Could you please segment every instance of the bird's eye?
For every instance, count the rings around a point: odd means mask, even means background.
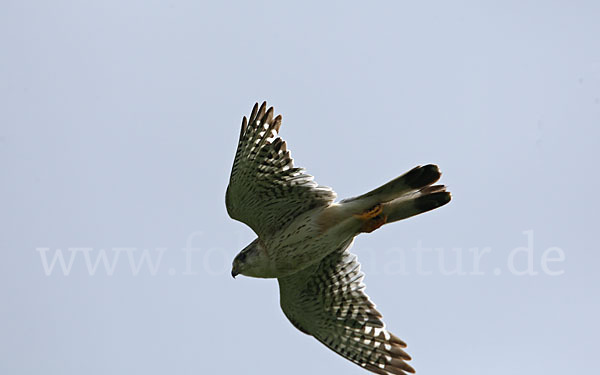
[[[238,257],[238,258],[240,261],[244,261],[245,257],[246,257],[246,253],[240,253]]]

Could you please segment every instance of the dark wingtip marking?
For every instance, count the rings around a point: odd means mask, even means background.
[[[240,133],[240,140],[242,139],[245,132],[247,128],[248,122],[247,123],[247,118],[244,116],[242,121]]]
[[[254,105],[249,118],[249,123],[251,124],[256,120],[256,116],[258,112],[258,108],[259,108],[258,102],[256,102],[255,105]]]
[[[266,111],[266,101],[264,101],[261,105],[258,111],[257,119],[263,119],[264,116]]]
[[[274,120],[274,124],[273,128],[277,131],[275,132],[279,132],[279,131],[282,121],[282,117],[281,115],[277,115]]]
[[[414,168],[410,171],[406,173],[406,181],[407,185],[414,189],[418,189],[432,184],[439,180],[441,176],[441,173],[437,165],[429,164],[422,167],[419,166]]]
[[[400,345],[392,345],[391,349],[388,351],[395,357],[396,357],[400,358],[404,360],[410,360],[412,359],[410,355],[400,348]]]
[[[450,192],[444,191],[440,191],[434,193],[428,194],[415,199],[415,206],[419,211],[424,212],[429,211],[442,206],[446,204],[451,201],[451,196]]]
[[[407,346],[407,344],[396,336],[390,332],[388,332],[390,335],[390,342],[394,344],[396,344],[402,348],[406,348]]]
[[[415,373],[415,370],[407,363],[400,359],[394,358],[389,362],[388,361],[389,366],[399,370],[406,371],[411,373]]]
[[[270,124],[272,123],[274,110],[273,107],[270,107],[266,112],[266,114],[263,121],[265,123]]]

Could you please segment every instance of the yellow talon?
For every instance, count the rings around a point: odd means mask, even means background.
[[[360,214],[354,215],[356,217],[363,220],[360,231],[363,232],[369,233],[377,229],[383,225],[387,222],[387,215],[383,214],[383,205],[378,203],[375,207]]]
[[[377,204],[377,205],[370,209],[363,212],[364,213],[353,215],[356,217],[363,220],[367,220],[372,219],[380,215],[383,211],[383,205],[381,204]]]

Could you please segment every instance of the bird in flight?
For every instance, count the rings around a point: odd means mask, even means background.
[[[226,205],[229,216],[248,225],[258,236],[233,259],[232,276],[242,275],[260,278],[277,278],[280,290],[280,306],[292,325],[304,333],[312,336],[338,354],[373,373],[385,375],[414,373],[414,369],[406,362],[412,358],[403,350],[407,344],[387,330],[381,315],[364,291],[363,277],[357,257],[348,251],[355,236],[361,233],[369,233],[386,224],[404,219],[442,206],[452,200],[444,185],[433,185],[442,175],[436,165],[418,166],[378,188],[360,196],[335,202],[336,194],[331,188],[318,185],[304,169],[295,167],[285,142],[278,135],[281,124],[281,115],[274,117],[274,110],[263,102],[260,106],[256,103],[248,119],[243,118],[237,149],[226,194]]]

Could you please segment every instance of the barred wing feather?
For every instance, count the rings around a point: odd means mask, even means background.
[[[411,358],[403,349],[407,344],[386,330],[382,317],[364,291],[365,285],[361,282],[364,276],[356,257],[347,250],[350,244],[346,244],[343,248],[327,256],[320,264],[310,267],[295,274],[279,279],[280,289],[280,304],[285,314],[293,325],[304,333],[311,335],[328,347],[342,356],[374,373],[385,375],[413,373],[414,369],[405,362]]]
[[[335,192],[330,188],[318,185],[309,174],[305,173],[304,169],[295,167],[285,142],[277,135],[281,124],[281,116],[273,117],[273,106],[266,110],[266,101],[259,107],[255,104],[249,119],[243,118],[237,150],[226,194],[226,204],[228,213],[231,217],[248,225],[260,236],[273,234],[283,228],[299,215],[315,207],[329,205],[336,197]]]

